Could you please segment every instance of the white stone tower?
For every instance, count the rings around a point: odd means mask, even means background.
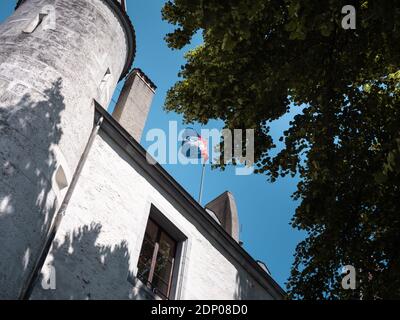
[[[107,108],[118,81],[127,74],[132,64],[135,48],[134,30],[125,10],[125,0],[19,0],[14,13],[0,28],[0,299],[18,298],[34,265],[54,216],[59,208],[92,130],[94,121],[94,99]]]

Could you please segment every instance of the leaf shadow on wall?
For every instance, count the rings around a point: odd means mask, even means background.
[[[63,132],[61,128],[61,114],[65,107],[64,98],[62,94],[62,80],[58,79],[51,84],[50,88],[41,93],[34,92],[23,94],[28,89],[22,84],[9,84],[0,91],[0,244],[0,299],[14,299],[18,297],[19,293],[31,270],[42,246],[58,204],[52,184],[52,179],[57,169],[57,163],[54,148],[60,141]]]
[[[17,95],[18,90],[28,90],[21,85],[13,86],[7,84],[7,90],[0,89],[0,273],[0,299],[17,299],[33,268],[43,246],[54,216],[60,204],[56,198],[53,181],[58,167],[57,156],[54,146],[59,145],[63,132],[61,125],[61,116],[66,107],[62,89],[62,80],[58,79],[42,94],[37,93]],[[31,299],[151,299],[143,290],[134,290],[133,285],[128,279],[136,279],[129,270],[130,255],[125,241],[111,247],[98,245],[97,241],[101,232],[101,224],[93,223],[81,227],[71,234],[66,235],[62,243],[53,241],[50,259],[56,270],[56,286],[58,290],[42,290],[42,275],[37,279]]]
[[[130,273],[129,266],[130,256],[127,244],[125,241],[112,246],[98,244],[98,239],[102,231],[102,226],[98,223],[92,223],[89,225],[85,225],[65,235],[62,241],[54,241],[46,264],[55,270],[55,288],[51,289],[43,289],[42,282],[50,283],[49,272],[42,273],[35,286],[31,299],[63,299],[78,300],[101,299],[135,299],[136,297],[131,285],[127,280]]]
[[[266,299],[267,295],[263,294],[260,294],[260,290],[256,290],[255,286],[256,286],[254,279],[250,280],[248,273],[243,270],[244,269],[238,268],[238,270],[236,276],[236,290],[234,294],[234,300],[261,300]],[[261,290],[262,293],[265,290]]]

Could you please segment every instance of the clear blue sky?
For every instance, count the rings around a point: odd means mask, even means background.
[[[268,183],[264,175],[236,176],[233,169],[229,168],[224,172],[207,167],[206,172],[203,203],[207,203],[226,190],[231,191],[235,196],[238,208],[240,222],[242,226],[241,239],[244,243],[244,247],[255,259],[265,261],[278,283],[283,287],[288,277],[296,244],[302,239],[302,234],[292,229],[289,223],[297,205],[290,197],[296,187],[296,179],[287,178],[279,180],[275,184]],[[148,120],[143,137],[148,129],[159,128],[168,132],[168,121],[178,121],[179,129],[185,129],[180,116],[172,113],[166,113],[163,108],[166,91],[178,80],[177,75],[181,65],[184,64],[183,51],[173,51],[167,47],[163,39],[166,33],[172,30],[172,26],[161,20],[161,8],[165,1],[159,0],[144,1],[134,0],[128,0],[128,12],[136,29],[137,41],[137,54],[134,66],[139,67],[154,81],[158,88]],[[164,165],[165,169],[192,195],[197,199],[201,172],[201,165]],[[292,115],[288,115],[283,119],[274,122],[271,126],[274,138],[278,138],[287,127]],[[9,0],[0,2],[0,22],[11,14],[15,5],[15,0]],[[220,128],[222,124],[216,121],[211,121],[205,128]],[[193,43],[194,47],[202,41],[199,36]],[[145,148],[150,144],[142,141]],[[196,130],[201,126],[195,125]]]

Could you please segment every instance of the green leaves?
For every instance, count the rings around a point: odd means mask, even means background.
[[[187,63],[181,71],[182,79],[167,94],[165,109],[183,114],[185,121],[206,123],[210,119],[222,119],[228,129],[255,128],[255,156],[258,173],[265,174],[271,182],[288,175],[301,177],[293,198],[301,201],[293,217],[293,226],[306,231],[309,237],[297,246],[291,277],[287,285],[291,298],[359,298],[362,294],[364,298],[400,298],[400,221],[398,196],[400,192],[400,144],[399,140],[400,116],[399,91],[400,69],[400,4],[394,0],[388,0],[384,3],[362,0],[357,8],[357,30],[342,30],[341,23],[343,1],[284,0],[280,1],[250,0],[176,0],[167,3],[163,11],[163,18],[176,26],[176,30],[167,36],[168,46],[179,50],[189,43],[193,34],[199,30],[203,31],[204,45],[186,55]],[[268,122],[278,119],[288,111],[289,107],[304,109],[291,123],[282,140],[284,146],[282,150],[277,150],[268,128]],[[360,281],[355,292],[344,291],[341,287],[341,267],[348,264],[355,266]]]
[[[236,43],[231,35],[227,33],[224,37],[222,43],[222,50],[225,51],[229,51],[233,49]]]

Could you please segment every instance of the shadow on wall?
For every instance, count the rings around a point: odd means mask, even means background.
[[[234,300],[272,300],[274,299],[272,295],[266,293],[264,289],[260,289],[258,284],[256,283],[254,279],[250,279],[248,274],[241,269],[237,272],[236,279],[236,291],[234,295]]]
[[[57,155],[54,147],[58,145],[63,134],[61,126],[61,115],[65,108],[65,102],[62,93],[62,80],[58,79],[42,94],[37,93],[25,94],[20,90],[28,90],[21,85],[14,86],[7,84],[12,90],[0,90],[0,299],[17,299],[33,267],[44,243],[53,218],[60,204],[56,198],[56,187],[52,182],[57,171]],[[141,299],[144,295],[133,290],[133,286],[128,280],[128,276],[134,278],[129,272],[129,252],[125,241],[113,247],[98,245],[96,242],[101,232],[101,224],[93,224],[79,228],[74,233],[66,236],[62,243],[53,242],[50,260],[56,269],[56,290],[43,290],[41,285],[42,279],[38,279],[31,299],[53,299],[57,298],[72,299]]]
[[[102,225],[97,223],[92,223],[90,226],[86,225],[65,236],[62,243],[55,241],[52,248],[51,253],[48,258],[46,269],[46,279],[42,275],[36,285],[33,293],[30,299],[73,299],[77,300],[92,299],[135,299],[132,287],[127,281],[129,273],[129,263],[130,257],[127,245],[124,241],[119,244],[112,246],[106,246],[97,244],[98,237],[101,233]],[[51,281],[50,272],[55,272],[55,288],[43,289],[42,282],[47,283],[50,287]]]
[[[248,285],[245,284],[243,278],[240,274],[241,273],[237,272],[236,277],[236,290],[234,294],[234,300],[245,300],[249,299],[248,296],[249,291],[248,290]]]
[[[234,295],[234,300],[254,300],[265,299],[265,296],[257,296],[256,291],[255,293],[254,283],[248,279],[248,275],[244,272],[242,271],[238,271],[236,275],[236,291]]]
[[[63,132],[61,128],[61,114],[65,108],[64,98],[61,93],[62,89],[62,80],[60,79],[41,95],[35,93],[23,95],[24,87],[18,85],[9,90],[0,90],[0,299],[10,299],[17,298],[43,244],[55,211],[58,205],[52,183],[52,179],[57,169],[57,164],[54,146],[59,144]],[[140,299],[141,295],[136,293],[128,279],[130,275],[129,266],[130,255],[126,243],[122,242],[114,246],[102,246],[97,243],[101,230],[101,224],[93,224],[83,227],[66,236],[62,243],[53,243],[51,262],[56,269],[56,290],[42,290],[39,281],[32,298],[97,299]],[[237,274],[237,284],[236,299],[252,299],[255,294],[248,282],[245,270]],[[228,254],[212,239],[208,239],[224,255]],[[181,206],[162,191],[163,195],[178,208]],[[192,217],[187,218],[195,225]],[[157,185],[149,179],[150,183]]]
[[[215,297],[215,292],[222,292],[228,299],[243,300],[267,300],[272,298],[269,292],[264,289],[250,276],[249,272],[242,267],[232,256],[229,252],[230,248],[226,248],[208,233],[205,230],[194,218],[193,216],[189,215],[181,203],[160,187],[159,182],[155,181],[145,170],[129,157],[125,151],[121,148],[116,146],[110,137],[103,136],[104,141],[110,145],[122,160],[130,164],[135,171],[141,176],[171,204],[175,208],[187,219],[188,223],[192,224],[225,259],[227,264],[233,265],[237,271],[231,276],[235,278],[235,288],[232,290],[230,285],[228,290],[226,290],[225,282],[221,280],[221,276],[224,277],[224,264],[216,264],[207,260],[197,260],[196,271],[201,270],[206,270],[212,266],[214,272],[202,272],[201,276],[204,284],[210,284],[214,287],[213,290],[205,290],[205,296],[200,297],[203,299],[219,299],[222,297]]]
[[[57,205],[55,195],[52,189],[51,179],[56,171],[56,161],[53,146],[58,144],[62,135],[61,123],[61,113],[65,108],[64,98],[61,93],[63,80],[59,79],[41,95],[37,93],[23,94],[27,88],[22,85],[17,84],[9,90],[1,90],[0,95],[0,244],[0,299],[17,298],[23,284],[43,243]]]

